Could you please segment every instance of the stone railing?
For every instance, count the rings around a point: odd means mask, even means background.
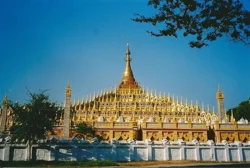
[[[224,123],[216,123],[214,126],[215,130],[250,130],[250,124],[238,124],[234,123],[236,124]]]
[[[132,130],[133,126],[133,122],[95,122],[93,123],[95,128],[131,128]]]
[[[206,125],[204,124],[206,123],[180,123],[174,122],[174,123],[158,122],[145,122],[142,124],[142,128],[146,128],[144,129],[151,128],[156,128],[160,129],[163,128],[180,129],[207,129]]]
[[[37,145],[33,145],[32,150],[32,160],[44,160],[48,161],[61,160],[68,160],[72,161],[77,160],[103,160],[126,161],[137,161],[142,160],[146,161],[153,160],[157,161],[170,160],[185,160],[208,161],[250,161],[250,143],[244,144],[237,142],[229,144],[224,141],[221,143],[214,144],[212,140],[205,143],[199,143],[195,140],[191,142],[186,143],[181,140],[174,142],[169,142],[165,140],[153,143],[149,140],[143,141],[135,141],[131,140],[127,141],[120,141],[112,140],[111,143],[106,141],[89,143],[88,141],[68,141],[64,140],[56,144],[48,144],[41,146]],[[12,160],[16,161],[27,160],[28,150],[27,145],[20,145],[0,144],[0,159],[5,161]]]

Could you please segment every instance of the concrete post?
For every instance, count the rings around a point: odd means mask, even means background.
[[[216,161],[215,152],[215,146],[213,144],[210,149],[211,151],[211,161]]]
[[[10,145],[8,144],[6,144],[4,148],[4,152],[3,161],[9,161],[10,149]]]
[[[129,161],[134,161],[135,160],[134,155],[134,145],[130,145],[129,156]]]
[[[200,161],[200,150],[199,146],[195,146],[195,150],[196,158],[195,156],[196,161]]]
[[[238,151],[239,161],[244,161],[243,158],[243,152],[242,147],[238,147]]]
[[[165,155],[164,160],[169,160],[169,146],[165,144],[165,148],[164,152],[165,150]]]
[[[227,162],[230,161],[229,153],[229,149],[228,145],[226,145],[224,151],[225,149],[225,159]]]
[[[148,161],[151,161],[152,159],[152,144],[148,144],[147,146],[148,150]]]
[[[180,160],[185,160],[186,159],[185,156],[185,149],[183,145],[181,145],[179,151],[180,149]]]
[[[65,92],[66,97],[64,111],[64,122],[63,120],[64,124],[63,126],[64,138],[67,139],[68,139],[70,135],[70,115],[71,99],[71,92],[70,83],[68,83],[66,90],[66,94]]]

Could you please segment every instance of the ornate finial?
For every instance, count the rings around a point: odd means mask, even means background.
[[[202,111],[206,111],[204,109],[204,105],[202,101]]]
[[[200,110],[198,103],[198,100],[196,100],[196,112],[199,112]]]
[[[80,105],[80,98],[78,96],[78,100],[77,105]]]
[[[231,120],[230,118],[231,123],[235,122],[234,114],[233,113],[233,109],[231,109]]]
[[[129,43],[127,43],[126,55],[130,55]]]
[[[167,101],[170,102],[171,100],[170,93],[168,93],[168,96]]]
[[[126,56],[125,61],[130,63],[131,59],[130,57],[130,53],[129,44],[127,43]],[[130,68],[131,70],[131,67]]]
[[[207,112],[210,113],[210,108],[208,104],[207,107]]]
[[[220,89],[220,85],[218,83],[218,90],[216,94],[216,96],[217,100],[221,100],[224,99],[224,96],[221,90]]]
[[[93,105],[92,110],[96,110],[96,103],[95,100]]]
[[[130,63],[132,59],[130,57],[130,52],[129,45],[127,45],[126,54],[125,63],[126,61],[125,69],[123,73],[123,76],[121,81],[119,85],[119,88],[128,88],[130,86],[133,88],[140,88],[139,84],[136,82],[134,77]]]
[[[89,102],[90,101],[92,100],[92,96],[90,92]]]
[[[6,93],[3,100],[3,105],[7,105],[8,103],[8,98]]]
[[[66,88],[66,92],[65,93],[66,97],[71,97],[71,91],[70,82],[69,80]]]
[[[84,96],[82,96],[82,105],[84,102]]]

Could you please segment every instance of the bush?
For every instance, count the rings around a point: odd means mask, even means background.
[[[117,166],[119,165],[115,162],[106,160],[104,161],[0,161],[0,166],[7,167],[51,167],[49,166],[58,167],[66,167],[73,166],[86,167],[103,166]]]

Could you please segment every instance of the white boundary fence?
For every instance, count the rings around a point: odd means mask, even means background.
[[[208,161],[250,161],[250,143],[241,144],[240,142],[237,142],[229,144],[226,142],[214,144],[212,140],[205,143],[198,143],[194,141],[189,143],[186,143],[182,141],[172,142],[167,142],[167,141],[151,143],[150,141],[143,142],[143,141],[130,142],[124,141],[116,141],[114,140],[110,143],[103,141],[99,143],[95,142],[90,144],[86,141],[62,141],[56,144],[47,144],[42,146],[38,145],[32,145],[32,160],[44,160],[48,161],[61,160],[67,161],[84,160],[102,160],[125,161],[137,161],[142,160],[146,161],[153,160],[157,161],[170,160],[185,160]],[[0,160],[6,161],[11,160],[16,161],[27,160],[28,156],[28,149],[27,145],[22,145],[0,144]]]

